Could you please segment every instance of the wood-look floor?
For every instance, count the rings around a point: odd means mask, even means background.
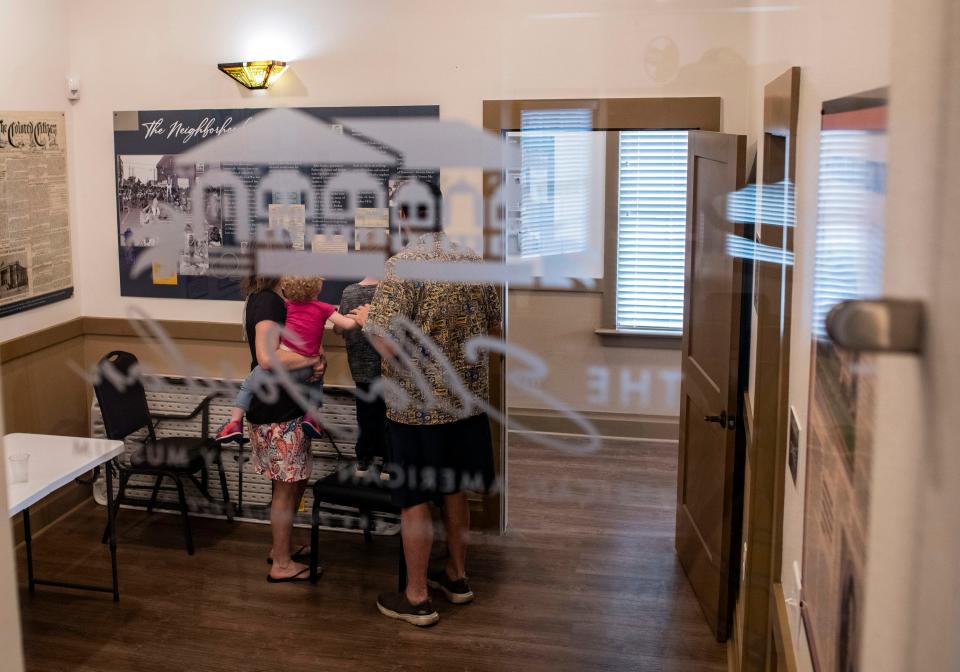
[[[374,606],[377,592],[395,587],[398,537],[377,538],[369,545],[355,534],[323,533],[321,555],[326,572],[317,586],[266,584],[268,526],[194,518],[197,554],[190,558],[183,549],[179,520],[176,516],[123,511],[119,521],[121,602],[113,605],[108,595],[39,588],[35,595],[20,591],[27,669],[33,671],[74,671],[119,672],[320,670],[590,671],[694,672],[726,669],[725,649],[712,638],[673,552],[676,445],[613,441],[591,456],[574,456],[539,447],[527,437],[511,435],[508,535],[478,539],[467,565],[478,600],[459,608],[434,597],[442,618],[438,625],[425,631],[381,617]],[[90,582],[109,580],[108,554],[99,542],[105,511],[91,502],[34,539],[35,562],[39,577]],[[19,548],[21,586],[25,581],[25,555]]]

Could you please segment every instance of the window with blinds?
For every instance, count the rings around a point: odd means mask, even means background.
[[[522,198],[520,212],[520,256],[530,258],[578,252],[587,247],[591,199],[590,178],[594,168],[591,163],[591,148],[592,112],[588,109],[554,109],[550,110],[525,110],[521,112],[521,130],[520,134]]]
[[[683,319],[688,131],[620,131],[617,211],[616,284],[615,325],[618,330],[663,334],[678,334],[682,332]]]

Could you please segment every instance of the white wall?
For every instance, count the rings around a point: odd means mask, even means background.
[[[891,0],[799,0],[779,11],[762,11],[754,14],[753,61],[755,76],[752,131],[761,134],[763,86],[791,66],[801,66],[800,113],[799,117],[796,191],[797,197],[796,259],[791,337],[789,402],[796,410],[801,429],[799,477],[795,487],[788,471],[786,478],[784,509],[784,537],[782,581],[787,598],[797,599],[793,563],[802,564],[804,475],[806,466],[806,435],[810,374],[812,299],[819,153],[820,108],[823,101],[890,84]],[[809,671],[812,667],[804,636],[797,636],[801,628],[795,605],[788,608],[794,628],[794,638],[800,670]],[[763,0],[753,3],[759,6],[770,4]]]
[[[441,117],[462,119],[481,127],[483,99],[526,98],[718,95],[724,98],[724,126],[731,131],[745,132],[748,125],[750,15],[732,11],[688,11],[701,3],[624,2],[619,0],[549,2],[540,0],[486,2],[409,0],[352,2],[274,0],[265,12],[262,3],[243,0],[229,2],[170,0],[161,4],[98,0],[69,3],[71,71],[81,77],[84,91],[75,111],[77,155],[81,161],[75,193],[79,206],[81,270],[84,315],[122,316],[131,304],[145,309],[156,318],[237,322],[241,314],[240,302],[163,300],[119,297],[114,199],[112,114],[113,110],[395,104],[440,104]],[[278,58],[290,60],[292,68],[275,89],[259,94],[247,92],[216,70],[216,63],[249,58]],[[640,349],[631,358],[620,348],[612,358],[658,376],[663,366],[678,374],[677,357]],[[667,60],[660,71],[647,65],[648,44],[662,45],[674,42],[676,61]],[[633,412],[676,415],[676,405],[663,396]],[[591,363],[609,360],[590,328]],[[531,344],[536,353],[545,347],[546,340]]]
[[[724,95],[726,126],[743,131],[747,124],[745,54],[749,17],[734,13],[695,14],[661,9],[660,3],[586,2],[503,1],[490,3],[369,0],[363,3],[274,1],[265,13],[262,3],[243,0],[224,2],[171,0],[160,4],[91,0],[69,4],[71,70],[82,78],[84,91],[75,109],[77,153],[83,159],[76,190],[82,231],[80,276],[85,291],[83,313],[119,317],[132,302],[160,318],[237,321],[241,306],[236,302],[127,299],[119,297],[114,204],[112,112],[116,110],[332,105],[440,104],[443,117],[464,119],[480,127],[483,98],[663,95]],[[217,71],[215,63],[257,57],[289,59],[293,67],[276,88],[262,95],[247,92]],[[660,84],[643,68],[646,45],[659,35],[668,35],[678,44],[679,62],[670,82]]]
[[[76,176],[74,158],[75,142],[71,108],[66,96],[66,79],[68,61],[66,12],[64,0],[34,0],[0,3],[0,24],[3,28],[0,46],[0,111],[63,111],[66,115],[70,171],[68,177],[74,187]],[[77,217],[75,188],[71,189],[71,222],[74,268],[75,295],[71,299],[3,318],[0,322],[0,342],[78,317],[81,303],[77,271],[78,263]]]

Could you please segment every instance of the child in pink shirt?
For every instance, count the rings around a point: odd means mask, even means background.
[[[339,330],[346,331],[357,328],[357,323],[350,317],[336,312],[336,306],[316,300],[322,288],[323,278],[288,277],[281,280],[280,289],[286,301],[287,317],[283,328],[293,334],[290,338],[283,336],[280,340],[280,349],[288,350],[309,358],[318,356],[322,351],[322,340],[326,322],[330,319]],[[234,440],[242,435],[242,419],[245,412],[249,409],[257,388],[257,378],[271,375],[257,365],[241,385],[230,420],[217,432],[216,441],[223,442]],[[308,381],[313,375],[313,367],[304,367],[286,372],[296,384],[307,387],[307,397],[313,405],[318,405],[322,397],[322,380],[312,382]],[[304,433],[311,438],[321,438],[322,431],[308,412],[303,419]]]

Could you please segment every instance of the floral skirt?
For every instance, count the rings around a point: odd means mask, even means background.
[[[312,468],[312,458],[309,438],[304,435],[302,427],[302,417],[287,422],[257,425],[251,425],[250,434],[253,466],[258,474],[265,474],[272,480],[291,483],[309,479]]]

